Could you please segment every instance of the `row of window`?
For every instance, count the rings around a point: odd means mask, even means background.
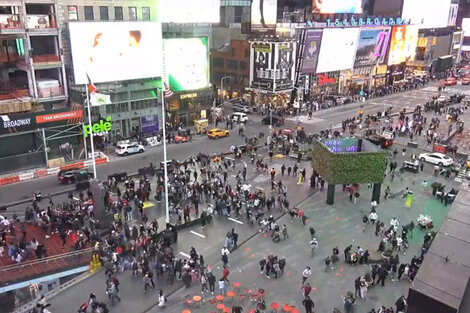
[[[141,110],[156,107],[156,100],[154,99],[147,99],[143,100],[131,101],[131,111]],[[106,114],[112,114],[117,113],[128,112],[129,111],[128,102],[125,102],[121,103],[117,103],[111,104],[106,106]]]
[[[68,21],[75,21],[79,20],[78,10],[78,6],[68,6]],[[94,6],[84,6],[84,19],[89,21],[95,20]],[[99,6],[99,19],[103,21],[110,21],[109,10],[108,6]],[[120,21],[124,20],[124,12],[122,6],[114,6],[114,21]],[[136,21],[138,13],[137,12],[137,7],[128,7],[129,21]],[[141,20],[148,21],[151,19],[150,14],[150,7],[142,7],[142,16]]]
[[[224,60],[225,62],[227,70],[228,69],[236,70],[240,69],[241,70],[245,70],[247,69],[247,65],[246,62],[242,61],[239,62],[235,60],[227,60],[225,61],[224,59],[220,58],[214,58],[213,62],[213,66],[216,68],[224,68]]]
[[[225,77],[229,76],[231,78],[224,81],[224,85],[227,84],[238,85],[236,84],[244,85],[248,85],[249,83],[249,77],[242,75],[236,75],[227,73],[219,72],[214,72],[213,79],[211,79],[219,84],[220,84],[220,80]]]

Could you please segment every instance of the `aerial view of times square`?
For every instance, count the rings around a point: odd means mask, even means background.
[[[470,313],[470,0],[0,0],[0,313]]]

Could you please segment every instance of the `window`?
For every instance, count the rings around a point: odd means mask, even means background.
[[[78,7],[76,6],[68,6],[68,20],[71,21],[77,21],[78,19]]]
[[[109,18],[108,7],[106,6],[100,6],[100,20],[105,21],[109,20]]]
[[[227,60],[227,69],[231,69],[238,70],[238,61],[231,60]]]
[[[240,61],[240,70],[246,70],[246,62],[242,61]]]
[[[94,20],[94,17],[93,6],[85,6],[84,9],[85,16],[85,20]]]
[[[151,20],[150,19],[150,7],[142,7],[142,20],[147,21]]]
[[[243,7],[239,6],[236,6],[235,9],[234,19],[234,23],[241,23],[242,21],[242,19]]]
[[[137,8],[135,7],[129,7],[129,20],[133,21],[137,20]]]
[[[118,7],[114,7],[115,19],[116,20],[122,21],[123,19],[123,8],[120,6],[116,6]]]
[[[249,49],[247,47],[245,50],[245,58],[248,58],[250,55]]]
[[[215,67],[224,68],[224,59],[220,58],[214,58],[213,65]]]

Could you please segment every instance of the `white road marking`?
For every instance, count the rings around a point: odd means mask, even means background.
[[[79,199],[80,198],[73,197],[73,200],[78,201]]]
[[[183,252],[179,252],[179,254],[187,258],[191,258],[189,257],[191,256]]]
[[[230,217],[228,219],[239,224],[245,224],[243,222]]]
[[[202,238],[206,238],[206,236],[201,234],[194,231],[190,231],[190,233],[200,237]]]

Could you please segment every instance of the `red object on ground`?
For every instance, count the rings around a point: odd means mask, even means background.
[[[238,282],[234,282],[233,285],[235,288],[240,288],[241,286],[242,285]]]
[[[280,306],[279,303],[275,302],[271,303],[270,307],[275,310],[278,310]]]
[[[222,295],[217,295],[216,298],[218,301],[223,301],[224,300],[224,296]]]
[[[282,310],[285,312],[289,312],[294,308],[288,305],[289,304],[284,304]]]

